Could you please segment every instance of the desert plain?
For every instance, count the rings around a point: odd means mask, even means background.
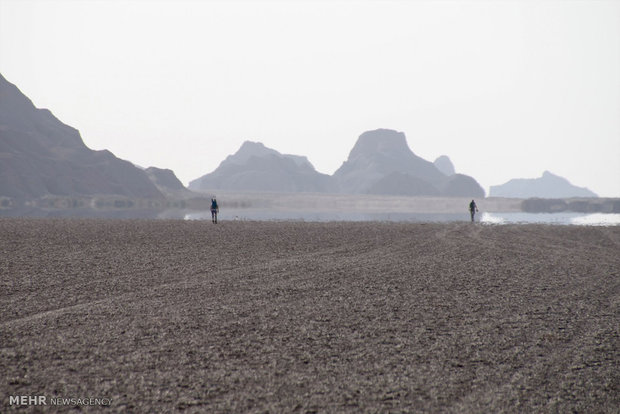
[[[0,219],[0,412],[116,412],[301,413],[448,412],[453,413],[514,412],[617,413],[620,406],[620,228],[542,225],[484,225],[477,223],[310,222],[206,221],[152,220],[36,219]],[[103,401],[105,405],[17,405],[11,396],[44,396]]]

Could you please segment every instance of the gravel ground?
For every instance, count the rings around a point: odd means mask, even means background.
[[[620,227],[594,227],[527,225],[494,226],[466,223],[387,223],[221,222],[49,219],[0,219],[0,412],[14,411],[10,396],[45,396],[48,406],[29,406],[25,411],[196,412],[464,412],[597,412],[617,413],[620,406]],[[100,398],[107,406],[76,405],[50,406],[51,398]]]

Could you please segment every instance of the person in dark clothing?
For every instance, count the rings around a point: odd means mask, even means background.
[[[211,208],[210,208],[212,216],[212,222],[216,224],[217,222],[217,215],[219,211],[219,207],[218,205],[215,197],[213,197],[211,201]]]
[[[469,205],[469,208],[471,217],[471,221],[474,222],[474,217],[476,212],[478,212],[478,209],[476,204],[474,200],[473,199]]]

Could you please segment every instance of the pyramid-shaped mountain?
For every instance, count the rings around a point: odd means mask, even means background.
[[[343,165],[334,173],[333,177],[341,193],[350,193],[421,196],[484,197],[484,190],[473,178],[460,174],[455,174],[448,176],[440,171],[436,165],[414,154],[408,146],[404,133],[386,129],[379,129],[365,132],[361,135]]]
[[[490,187],[490,196],[498,197],[517,198],[547,198],[596,197],[598,196],[587,188],[574,186],[565,178],[555,175],[546,170],[541,177],[532,179],[513,179],[501,185],[493,186]]]
[[[246,141],[235,154],[229,156],[212,172],[190,182],[189,189],[199,191],[223,190],[240,191],[307,192],[332,192],[331,180],[329,176],[316,171],[306,157],[286,154],[282,154],[265,146],[259,142]]]
[[[59,121],[49,110],[36,108],[30,100],[20,92],[18,88],[0,75],[0,195],[20,200],[27,200],[49,195],[69,196],[84,195],[118,195],[130,197],[162,199],[163,195],[150,180],[146,173],[127,161],[121,160],[108,151],[93,151],[86,146],[77,130]]]

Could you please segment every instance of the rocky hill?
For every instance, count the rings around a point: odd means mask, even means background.
[[[455,169],[453,164],[449,157],[445,155],[443,155],[439,157],[434,161],[434,164],[438,170],[439,169],[445,176],[450,176],[455,174]]]
[[[223,190],[240,191],[310,192],[331,192],[333,188],[330,177],[316,171],[306,157],[284,154],[266,147],[262,143],[246,141],[235,154],[229,156],[212,172],[190,182],[189,189],[199,191]]]
[[[419,196],[449,196],[484,197],[484,189],[472,178],[461,174],[447,175],[438,169],[436,165],[414,154],[408,146],[404,133],[386,129],[377,130],[364,132],[359,138],[343,165],[334,173],[333,177],[337,184],[340,192],[356,194],[373,194]]]
[[[162,194],[172,198],[185,198],[194,194],[184,186],[171,169],[163,169],[155,167],[149,167],[144,170],[149,178]]]
[[[77,130],[61,122],[48,109],[37,109],[30,100],[0,74],[0,195],[18,200],[28,200],[50,195],[55,196],[100,195],[118,195],[127,197],[160,199],[165,197],[151,181],[146,173],[127,161],[121,160],[108,151],[93,151],[86,146]]]
[[[586,188],[574,186],[565,178],[555,175],[546,170],[541,177],[532,179],[512,179],[504,184],[490,187],[490,196],[497,197],[520,198],[561,198],[584,197],[598,197],[595,193]]]

